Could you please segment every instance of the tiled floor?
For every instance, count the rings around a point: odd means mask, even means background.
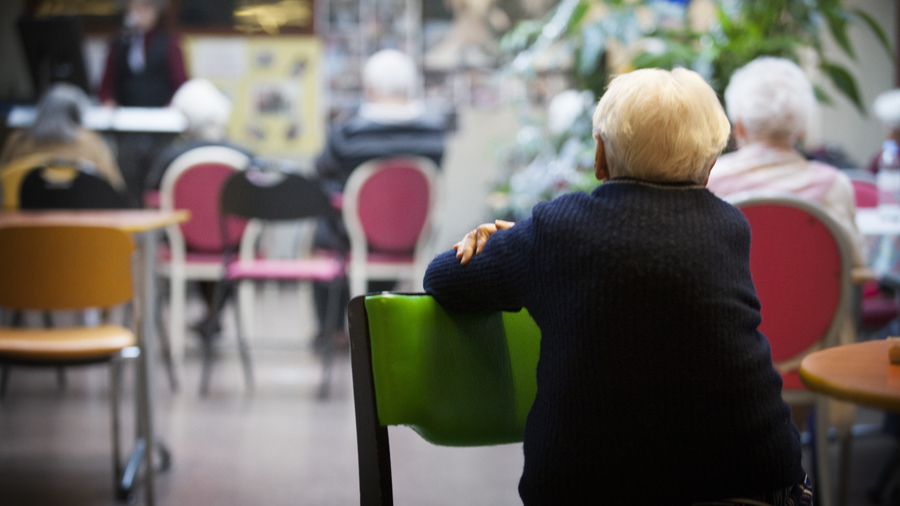
[[[324,402],[314,399],[320,371],[316,358],[308,351],[309,327],[296,318],[298,299],[275,290],[274,303],[261,295],[258,313],[259,327],[269,327],[269,338],[256,341],[254,351],[258,388],[250,395],[244,389],[238,358],[232,349],[224,349],[213,378],[211,393],[206,399],[198,395],[199,363],[196,351],[190,348],[179,393],[171,393],[160,367],[156,385],[157,431],[173,453],[172,468],[157,477],[158,505],[358,505],[355,433],[348,357],[338,360],[332,397]],[[66,391],[59,391],[53,371],[14,369],[7,397],[0,402],[0,505],[116,505],[112,492],[106,371],[105,367],[70,369]],[[426,444],[407,428],[391,429],[395,497],[397,505],[475,505],[498,506],[519,504],[516,487],[522,464],[521,445],[471,449],[438,448]],[[864,493],[889,450],[891,441],[881,434],[858,437],[853,445],[850,505],[868,505]],[[863,410],[859,417],[862,422],[878,423],[881,414]],[[132,411],[123,408],[125,429],[133,427]],[[281,336],[271,334],[276,328],[285,331]],[[139,493],[135,503],[144,503]]]

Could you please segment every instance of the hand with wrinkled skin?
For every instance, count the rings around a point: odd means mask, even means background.
[[[481,253],[490,236],[498,230],[505,230],[511,228],[516,223],[502,220],[495,220],[494,223],[488,223],[480,225],[475,229],[465,235],[462,240],[455,244],[453,248],[456,252],[456,256],[460,261],[461,265],[466,265],[474,255]]]

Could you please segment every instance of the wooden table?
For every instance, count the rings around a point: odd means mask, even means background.
[[[135,475],[142,459],[146,469],[152,469],[152,447],[157,444],[165,451],[155,436],[152,406],[156,350],[156,330],[154,324],[155,282],[156,278],[155,267],[159,231],[166,226],[186,221],[189,217],[188,211],[165,211],[150,209],[138,210],[110,210],[20,211],[0,212],[0,227],[45,225],[52,226],[103,226],[116,228],[139,236],[134,307],[135,327],[140,350],[137,371],[140,380],[145,382],[149,396],[138,395],[139,410],[145,415],[139,417],[139,435],[120,482],[120,495],[127,496],[133,489]],[[145,493],[145,504],[152,506],[154,502],[153,472],[146,474]]]
[[[889,341],[877,340],[834,347],[812,353],[803,359],[800,366],[800,378],[810,390],[855,403],[900,413],[900,365],[891,365],[888,356]]]

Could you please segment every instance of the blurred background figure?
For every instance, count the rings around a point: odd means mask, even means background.
[[[830,212],[847,232],[854,246],[854,263],[858,266],[865,266],[865,243],[855,224],[855,199],[852,184],[848,177],[835,167],[819,162],[806,160],[794,147],[805,134],[807,118],[815,102],[812,85],[804,73],[795,63],[781,58],[761,57],[738,69],[732,76],[725,93],[726,110],[733,125],[733,133],[738,145],[737,151],[721,156],[711,171],[707,188],[721,198],[747,191],[764,191],[786,193],[817,202]]]
[[[196,78],[184,83],[172,97],[171,106],[183,114],[187,121],[187,125],[181,136],[177,138],[155,159],[147,177],[146,189],[158,189],[165,171],[178,156],[194,148],[206,146],[227,146],[238,150],[253,158],[253,153],[227,140],[227,128],[232,110],[232,102],[216,86],[206,79]]]
[[[876,99],[873,104],[873,112],[883,125],[885,134],[884,139],[891,140],[900,143],[900,89],[894,89],[882,93]],[[879,150],[870,160],[866,169],[874,174],[878,172],[880,161],[883,153]]]
[[[364,162],[377,158],[397,156],[422,156],[430,159],[440,168],[444,153],[445,135],[443,118],[427,114],[423,103],[417,99],[420,76],[415,64],[409,56],[397,50],[382,50],[371,56],[365,64],[362,75],[364,90],[363,101],[356,115],[347,121],[337,125],[329,132],[324,150],[316,161],[316,169],[326,193],[341,193],[351,173]],[[345,230],[334,230],[322,221],[317,230],[314,246],[323,249],[340,250],[348,248]],[[319,327],[323,328],[327,303],[327,286],[316,283],[314,290]],[[391,290],[394,286],[393,282],[370,283],[369,291]],[[345,286],[341,307],[345,307],[349,299],[349,288]],[[344,328],[342,323],[334,328]]]
[[[65,83],[58,83],[48,89],[38,104],[36,119],[31,127],[13,132],[7,139],[0,156],[0,172],[19,165],[19,161],[26,163],[41,163],[38,158],[48,161],[50,157],[71,160],[79,163],[82,167],[95,168],[95,173],[109,182],[118,190],[125,190],[125,182],[107,143],[99,134],[82,126],[83,118],[89,104],[88,97],[79,87]]]
[[[316,170],[330,192],[340,192],[353,170],[366,161],[380,157],[400,155],[414,155],[428,157],[440,168],[444,150],[444,119],[427,115],[423,103],[416,98],[420,76],[413,59],[398,50],[382,50],[370,57],[365,64],[362,75],[364,90],[363,101],[356,116],[334,127],[328,135],[325,148],[316,161]]]
[[[105,105],[148,107],[161,107],[167,104],[174,93],[187,79],[178,38],[166,30],[159,21],[166,5],[165,0],[126,0],[122,2],[124,9],[124,25],[122,30],[111,42],[106,65],[99,93],[100,101]]]
[[[106,64],[98,95],[102,104],[108,106],[145,107],[164,107],[169,103],[174,93],[187,79],[182,53],[178,37],[166,30],[161,19],[166,7],[166,0],[126,0],[122,1],[124,26],[110,43]],[[147,173],[156,154],[170,142],[170,136],[145,133],[121,132],[116,135],[118,146],[119,162],[128,187],[135,199],[141,202]]]

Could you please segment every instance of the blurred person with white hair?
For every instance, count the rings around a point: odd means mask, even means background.
[[[325,147],[316,162],[316,169],[329,191],[342,191],[349,175],[364,162],[375,158],[402,155],[411,155],[428,157],[440,168],[444,150],[444,123],[438,118],[427,115],[422,102],[416,98],[419,81],[419,73],[413,60],[403,52],[388,49],[377,52],[368,59],[364,67],[362,76],[364,91],[363,99],[356,116],[333,127],[327,138]]]
[[[443,119],[426,114],[423,103],[417,97],[420,76],[416,65],[409,56],[397,50],[388,49],[377,52],[366,61],[362,75],[364,90],[363,99],[356,116],[333,127],[327,137],[325,148],[316,161],[316,170],[321,179],[323,189],[329,193],[341,193],[351,173],[365,162],[377,158],[397,156],[422,156],[430,159],[440,168],[444,153],[445,131]],[[347,248],[346,231],[333,229],[322,220],[317,230],[315,246],[324,249],[338,250]],[[327,328],[324,324],[327,305],[327,285],[316,283],[314,289],[319,328]],[[368,289],[372,291],[392,290],[394,282],[372,282]],[[349,289],[345,286],[342,295],[342,307],[346,307],[349,297]],[[316,346],[321,346],[325,337],[320,333],[316,341]],[[342,323],[330,328],[345,328]]]
[[[77,162],[83,167],[94,168],[97,174],[109,182],[118,190],[125,190],[125,182],[109,147],[105,140],[97,133],[83,126],[83,119],[89,105],[88,97],[81,88],[67,83],[57,83],[49,88],[38,103],[36,121],[28,128],[16,131],[8,137],[0,155],[0,169],[13,166],[9,163],[35,156],[42,158],[46,155]]]
[[[816,161],[809,161],[795,149],[805,133],[808,116],[815,104],[813,87],[802,69],[790,60],[772,57],[759,57],[738,70],[732,76],[725,92],[726,109],[732,124],[738,150],[720,157],[711,173],[708,188],[720,197],[748,191],[764,191],[790,194],[819,203],[842,225],[854,245],[854,265],[865,266],[866,250],[865,243],[855,224],[856,203],[852,184],[847,176],[835,167]]]
[[[180,112],[185,117],[187,124],[182,134],[155,159],[146,181],[146,189],[158,189],[166,169],[180,155],[194,148],[206,146],[223,146],[233,148],[252,158],[254,154],[242,147],[231,143],[227,138],[227,131],[232,109],[232,102],[215,85],[206,79],[194,78],[184,83],[176,92],[171,101],[171,107]]]
[[[590,194],[575,192],[535,206],[530,217],[516,223],[498,222],[481,225],[429,264],[423,286],[445,309],[464,312],[528,310],[541,330],[536,398],[525,423],[524,468],[518,490],[524,504],[631,504],[812,505],[811,484],[802,467],[800,437],[781,394],[782,379],[774,368],[768,343],[758,329],[762,318],[749,267],[750,228],[742,213],[704,188],[711,170],[728,139],[730,124],[713,89],[693,70],[642,69],[615,77],[594,111],[595,177],[605,182]]]
[[[876,99],[873,104],[873,111],[875,115],[881,122],[885,132],[884,140],[892,140],[900,144],[900,89],[893,89],[881,93]],[[880,148],[875,155],[870,159],[866,169],[874,174],[877,174],[882,154]]]

